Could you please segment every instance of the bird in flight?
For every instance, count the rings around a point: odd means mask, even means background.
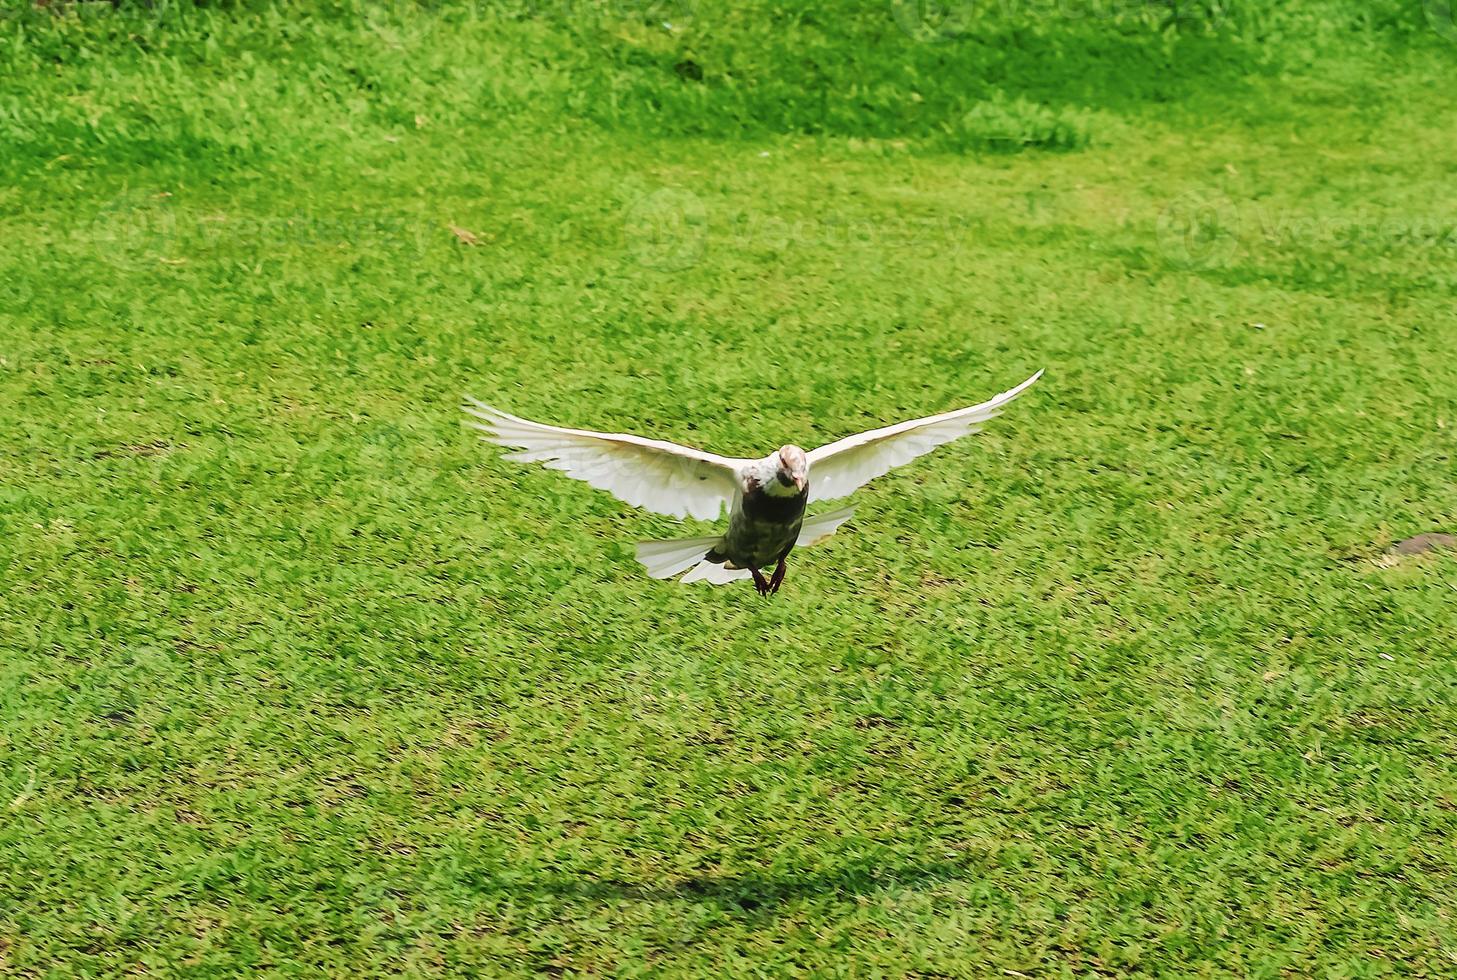
[[[751,577],[760,595],[777,592],[784,580],[788,553],[826,538],[854,514],[848,506],[806,518],[807,504],[844,498],[876,477],[961,437],[975,432],[1040,378],[1042,371],[982,404],[867,431],[809,451],[788,444],[761,459],[730,458],[660,440],[547,425],[511,415],[468,397],[463,407],[488,442],[515,449],[504,458],[524,463],[538,462],[612,494],[630,504],[672,517],[717,520],[728,508],[728,526],[722,535],[638,543],[636,556],[653,578],[720,584]]]

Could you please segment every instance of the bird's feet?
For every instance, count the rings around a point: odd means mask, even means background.
[[[750,570],[752,574],[756,590],[761,596],[768,595],[773,589],[770,581],[765,579],[761,572],[756,568],[751,567]]]
[[[777,593],[784,579],[786,571],[786,565],[785,560],[781,558],[778,563],[774,572],[769,582],[769,589],[771,593]]]

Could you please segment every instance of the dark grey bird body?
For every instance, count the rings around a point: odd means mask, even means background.
[[[746,487],[737,507],[731,513],[728,527],[721,544],[708,553],[704,560],[713,563],[725,562],[727,568],[740,569],[745,568],[758,569],[774,565],[783,560],[794,547],[801,529],[808,500],[808,485],[794,495],[778,496],[770,494],[751,480]]]

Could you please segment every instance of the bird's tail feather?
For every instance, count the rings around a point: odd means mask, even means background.
[[[637,543],[636,554],[638,561],[644,565],[649,575],[655,578],[671,578],[700,563],[708,552],[721,543],[721,536],[666,540],[646,541]]]
[[[724,564],[704,561],[693,568],[689,573],[679,580],[681,583],[706,582],[712,585],[723,585],[738,580],[750,578],[753,573],[747,569],[727,569]]]

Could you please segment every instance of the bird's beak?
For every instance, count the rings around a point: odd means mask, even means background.
[[[800,493],[804,492],[807,486],[807,478],[804,476],[794,476],[794,483],[797,489]]]

